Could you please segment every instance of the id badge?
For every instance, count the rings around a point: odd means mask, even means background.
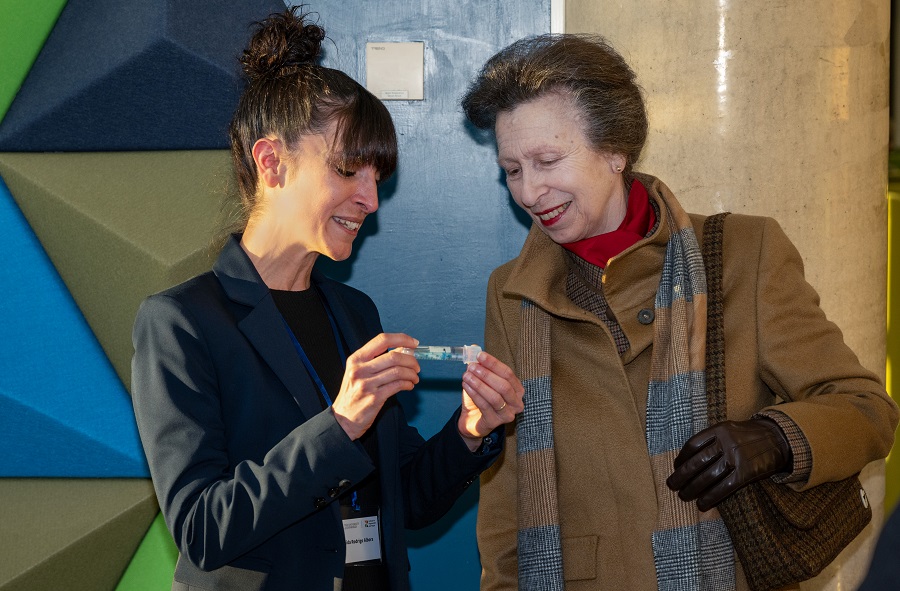
[[[345,564],[349,564],[382,559],[378,516],[363,517],[343,519],[343,523],[346,545],[346,555]]]

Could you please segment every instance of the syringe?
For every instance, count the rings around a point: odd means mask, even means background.
[[[423,360],[439,360],[460,361],[468,364],[477,362],[477,356],[482,350],[480,346],[476,345],[467,345],[458,347],[440,346],[419,346],[415,348],[397,348],[396,350],[406,354],[413,355],[416,359]]]

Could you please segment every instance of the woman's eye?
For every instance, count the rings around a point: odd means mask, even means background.
[[[554,158],[552,159],[544,159],[539,161],[539,162],[541,166],[551,166],[557,162],[558,162],[558,159]]]
[[[505,175],[506,173],[507,178],[514,177],[519,174],[520,170],[519,168],[515,168],[511,169],[505,170]]]
[[[355,175],[355,171],[342,168],[343,167],[336,166],[338,167],[335,167],[337,173],[341,176],[346,178],[350,178],[354,176]]]

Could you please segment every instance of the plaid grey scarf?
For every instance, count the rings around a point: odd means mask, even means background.
[[[681,501],[664,483],[671,472],[674,458],[688,438],[707,425],[705,382],[706,284],[703,262],[690,219],[675,200],[659,195],[671,231],[655,303],[654,339],[647,407],[646,434],[659,507],[658,523],[652,541],[659,591],[726,591],[735,589],[733,550],[725,527],[716,510],[701,515],[694,504]],[[517,421],[518,501],[518,577],[520,590],[562,590],[564,586],[552,418],[552,381],[550,371],[550,316],[532,302],[522,299],[519,367],[525,390],[525,409]]]

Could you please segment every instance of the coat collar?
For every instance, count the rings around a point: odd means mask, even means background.
[[[655,297],[662,271],[662,265],[670,233],[670,228],[662,195],[668,200],[676,199],[665,184],[653,176],[637,173],[635,177],[646,187],[650,196],[660,207],[659,225],[653,235],[633,245],[611,260],[605,270],[603,284],[604,294],[612,311],[629,340],[630,348],[622,358],[626,363],[652,344],[652,326],[644,325],[637,321],[638,314],[643,308],[653,310]],[[551,314],[572,320],[586,321],[603,325],[596,316],[578,307],[566,295],[566,279],[571,263],[565,250],[553,241],[537,226],[533,225],[519,255],[513,262],[513,268],[503,288],[503,294],[518,298],[527,298]]]
[[[315,391],[316,386],[300,361],[283,319],[267,287],[249,258],[240,245],[240,235],[232,235],[226,243],[213,267],[213,271],[228,298],[234,302],[253,309],[237,323],[239,329],[282,382],[294,398],[305,416],[310,417],[322,411],[317,397],[309,395],[310,390]],[[336,290],[335,283],[314,269],[310,281],[319,288],[327,304],[333,312],[338,329],[352,352],[362,345],[362,336],[351,321],[347,307]]]

